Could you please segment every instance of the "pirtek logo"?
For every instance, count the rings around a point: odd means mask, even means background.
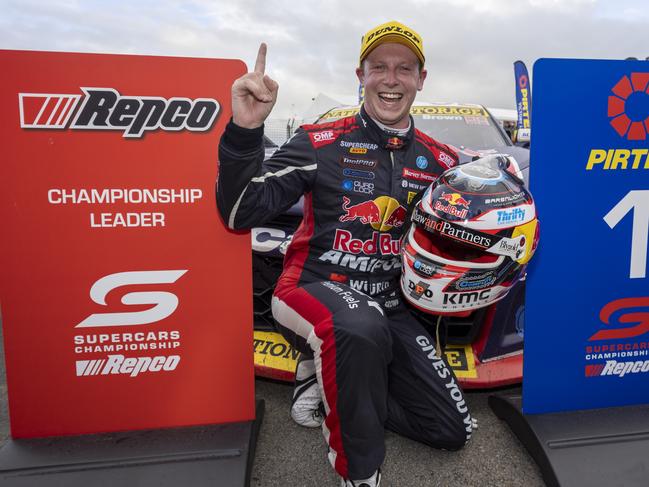
[[[646,101],[649,90],[649,73],[641,73],[633,72],[630,79],[626,75],[621,78],[611,90],[613,95],[608,97],[608,115],[611,125],[620,136],[630,140],[645,140],[649,129],[649,105]]]
[[[160,129],[167,131],[179,131],[184,130],[202,132],[210,130],[220,110],[220,105],[216,100],[209,98],[200,98],[192,99],[181,97],[166,98],[147,96],[121,96],[119,92],[112,88],[95,88],[81,87],[84,96],[71,94],[19,93],[20,124],[23,129],[65,129],[74,114],[74,119],[70,125],[70,129],[81,130],[122,130],[124,138],[141,138],[145,132]],[[80,100],[80,108],[76,110]]]

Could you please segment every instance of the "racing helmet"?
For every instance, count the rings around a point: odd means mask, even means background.
[[[401,289],[407,301],[422,311],[442,315],[468,315],[472,311],[492,304],[505,297],[514,284],[525,275],[525,268],[536,249],[539,236],[539,226],[533,198],[525,186],[515,161],[507,156],[491,155],[447,170],[427,188],[421,198],[412,209],[410,225],[402,237],[401,253],[402,261]]]

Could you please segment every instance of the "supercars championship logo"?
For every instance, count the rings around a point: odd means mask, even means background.
[[[585,348],[585,359],[588,363],[585,367],[585,377],[591,377],[612,376],[620,378],[626,375],[644,374],[649,373],[649,297],[638,297],[636,298],[624,298],[613,301],[607,304],[601,309],[599,317],[602,322],[610,327],[598,331],[589,338],[588,344]]]
[[[145,310],[112,312],[106,311],[91,314],[75,326],[76,329],[102,329],[97,333],[79,333],[74,336],[74,352],[80,359],[76,361],[76,373],[78,377],[94,376],[125,375],[132,378],[144,373],[170,372],[176,369],[182,357],[176,353],[168,354],[172,351],[177,352],[181,345],[181,335],[179,330],[141,330],[141,326],[159,322],[173,314],[178,306],[179,302],[178,296],[170,291],[131,291],[124,294],[121,299],[121,304],[127,306],[155,305]],[[106,297],[110,292],[127,286],[173,284],[188,271],[186,270],[164,270],[162,271],[134,271],[117,273],[102,277],[93,284],[90,290],[90,297],[97,305],[109,307]],[[133,331],[122,332],[114,329],[120,327],[138,327]],[[108,326],[112,331],[103,331]],[[92,357],[86,357],[89,353]]]
[[[124,138],[141,138],[148,131],[160,129],[166,131],[180,131],[185,130],[199,132],[210,130],[220,110],[220,104],[213,98],[200,98],[192,99],[181,97],[166,98],[151,96],[123,96],[114,88],[96,88],[82,87],[83,95],[75,94],[19,93],[20,126],[24,129],[113,130],[122,132]]]

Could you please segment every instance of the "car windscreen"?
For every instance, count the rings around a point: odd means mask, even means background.
[[[511,144],[501,133],[491,118],[483,116],[445,116],[423,114],[414,116],[416,128],[424,132],[435,139],[446,144],[452,145],[461,149],[468,148],[475,150],[484,150]]]

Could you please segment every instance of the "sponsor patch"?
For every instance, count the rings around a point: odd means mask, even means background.
[[[439,162],[443,164],[447,169],[451,167],[455,166],[456,162],[454,158],[444,152],[440,151],[439,154],[438,158]]]
[[[371,180],[375,179],[375,175],[373,172],[369,171],[358,170],[358,169],[345,168],[343,171],[343,175],[348,177],[352,177]]]
[[[375,169],[379,161],[375,159],[370,159],[360,158],[348,156],[342,156],[340,160],[340,164],[345,167],[360,169]]]
[[[374,150],[378,149],[378,145],[374,143],[362,142],[353,142],[344,140],[340,142],[340,147],[349,148],[349,153],[360,154],[365,154],[369,150]]]
[[[333,130],[322,130],[324,131],[313,132],[309,132],[308,134],[314,147],[317,148],[327,145],[335,141],[336,137]]]
[[[433,182],[438,178],[434,175],[419,171],[406,168],[403,168],[402,175],[405,178],[418,180],[422,181]]]

